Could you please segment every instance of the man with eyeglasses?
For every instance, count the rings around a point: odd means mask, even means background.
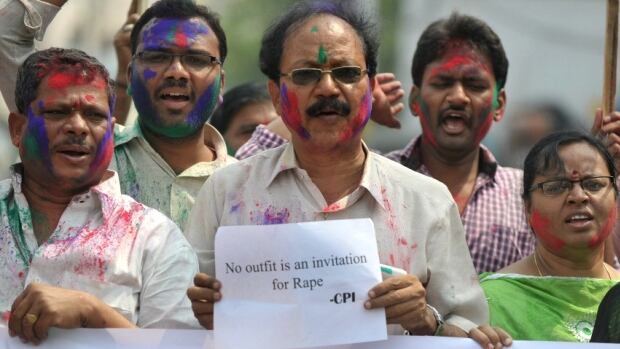
[[[211,176],[197,197],[187,230],[188,239],[198,254],[201,272],[194,278],[195,286],[188,290],[195,316],[204,327],[213,328],[213,303],[226,295],[226,287],[214,278],[214,237],[219,226],[274,224],[368,217],[373,220],[381,262],[407,270],[408,275],[392,277],[372,288],[364,305],[365,309],[384,308],[392,333],[408,333],[421,335],[467,336],[469,331],[488,321],[488,309],[467,250],[457,208],[445,186],[433,179],[419,174],[368,150],[361,138],[361,133],[370,116],[377,63],[378,40],[373,20],[360,12],[356,2],[306,1],[296,3],[264,33],[260,55],[260,68],[269,79],[268,88],[275,108],[292,134],[291,144],[266,151],[244,161],[227,166]],[[499,345],[510,343],[509,336],[485,325],[482,330],[492,335],[479,342],[486,345],[493,341]]]
[[[137,122],[126,127],[119,126],[115,131],[115,151],[110,167],[119,173],[122,192],[147,205],[157,209],[168,216],[183,229],[196,194],[204,182],[213,171],[235,161],[232,157],[228,156],[223,138],[215,128],[205,123],[217,105],[223,90],[225,73],[222,67],[227,51],[226,38],[217,15],[205,7],[196,5],[190,0],[161,0],[147,9],[134,26],[131,35],[132,59],[128,67],[129,91],[139,114]],[[39,40],[64,0],[48,0],[44,2],[23,3],[16,0],[8,2],[5,10],[12,14],[3,27],[7,33],[6,40],[0,40],[1,89],[10,109],[15,109],[12,96],[15,83],[14,74],[21,62],[32,52],[35,32]],[[35,31],[24,26],[38,18],[42,19]]]

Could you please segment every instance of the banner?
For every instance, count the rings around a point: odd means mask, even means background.
[[[51,329],[47,340],[39,346],[48,349],[187,349],[216,349],[213,340],[213,331],[199,330],[130,329],[79,329],[69,330]],[[382,341],[339,346],[321,347],[325,349],[439,349],[482,349],[477,343],[467,338],[400,336],[389,336],[388,340]],[[591,344],[559,342],[515,341],[510,349],[605,349],[618,348],[619,344]],[[7,329],[0,325],[0,349],[30,349],[37,348],[30,344],[24,344],[17,338],[9,337]]]

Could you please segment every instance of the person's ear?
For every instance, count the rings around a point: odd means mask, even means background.
[[[223,96],[225,89],[226,80],[225,78],[226,74],[224,69],[222,67],[220,77],[220,90],[219,92],[220,96]]]
[[[27,125],[27,118],[23,114],[15,112],[11,112],[9,115],[8,121],[10,138],[13,145],[18,148],[20,147],[21,141],[26,131]]]
[[[503,119],[505,111],[506,101],[506,94],[505,89],[501,89],[498,94],[497,97],[497,101],[494,101],[495,107],[493,118],[495,122],[498,122]]]
[[[275,81],[270,79],[267,83],[268,90],[275,110],[278,115],[282,116],[282,111],[280,101],[280,87]]]
[[[409,97],[409,107],[412,114],[417,117],[420,113],[420,108],[418,100],[419,100],[420,90],[416,85],[413,85],[410,92]]]

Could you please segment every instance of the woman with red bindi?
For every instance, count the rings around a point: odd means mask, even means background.
[[[613,229],[617,219],[617,189],[615,181],[617,175],[613,159],[600,141],[588,135],[577,132],[558,132],[545,137],[534,146],[527,156],[524,164],[523,195],[527,218],[537,239],[536,247],[532,254],[494,274],[482,274],[481,283],[489,302],[492,325],[504,328],[517,340],[590,341],[598,305],[608,291],[620,278],[620,273],[604,261],[604,242]]]

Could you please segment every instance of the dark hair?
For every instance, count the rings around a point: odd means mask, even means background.
[[[227,54],[227,42],[224,30],[221,27],[218,14],[208,9],[207,7],[195,4],[192,0],[161,0],[156,2],[143,13],[136,23],[132,30],[130,40],[132,54],[135,54],[137,49],[139,36],[142,29],[152,18],[167,18],[186,19],[198,17],[204,19],[214,33],[218,40],[220,60],[223,64]]]
[[[373,77],[376,73],[377,67],[377,57],[379,45],[377,25],[373,17],[360,10],[363,6],[355,1],[309,0],[295,3],[289,10],[275,20],[265,32],[262,40],[259,58],[260,70],[270,79],[277,82],[280,76],[280,64],[283,51],[284,42],[291,33],[314,15],[327,14],[335,16],[342,19],[355,29],[363,44],[365,60],[369,76]]]
[[[22,64],[18,69],[15,90],[15,102],[19,112],[24,114],[28,106],[37,98],[39,85],[44,78],[50,74],[56,72],[68,72],[79,75],[85,82],[89,82],[99,77],[105,81],[106,85],[106,90],[110,112],[113,112],[115,99],[116,96],[107,70],[97,59],[80,50],[75,49],[49,48],[31,54]]]
[[[610,175],[616,178],[617,174],[613,157],[611,156],[602,142],[588,134],[576,131],[562,131],[553,133],[545,137],[535,144],[526,157],[524,162],[523,187],[523,198],[526,202],[530,200],[530,190],[537,175],[549,173],[551,171],[560,171],[564,166],[559,154],[559,148],[566,145],[578,143],[586,143],[595,149],[604,159],[608,168]],[[617,188],[614,180],[612,182],[614,191],[617,195]]]
[[[412,62],[411,73],[414,84],[418,87],[422,86],[423,76],[427,65],[442,57],[451,41],[457,41],[462,40],[485,55],[490,59],[493,68],[493,72],[498,88],[503,88],[506,82],[509,63],[500,39],[494,31],[483,21],[474,17],[454,12],[449,18],[436,21],[427,27],[420,37]]]
[[[212,125],[222,134],[226,132],[231,122],[240,110],[249,105],[270,100],[270,96],[267,90],[265,83],[249,82],[237,86],[226,92],[223,96],[223,103],[217,107],[210,119],[209,122]]]

